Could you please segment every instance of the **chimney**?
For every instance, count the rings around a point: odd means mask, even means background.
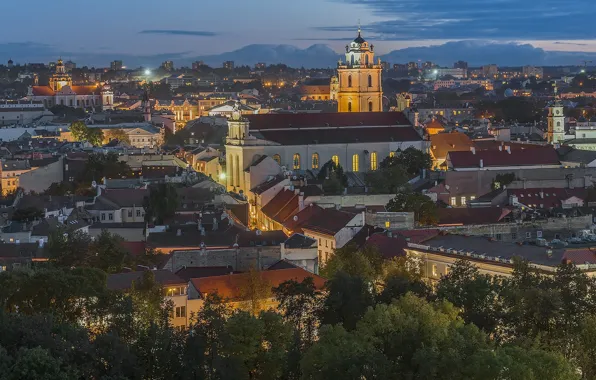
[[[511,154],[511,147],[509,146],[505,146],[505,150],[510,154]]]
[[[483,168],[483,159],[480,159],[479,163],[479,167],[482,168]]]
[[[503,146],[501,145],[499,145],[499,151],[502,151],[503,150]]]
[[[540,191],[539,195],[540,193],[540,198],[543,199],[544,197],[544,193],[545,192],[541,191]]]
[[[475,147],[470,147],[470,149],[473,155],[477,154],[476,153],[476,151]]]
[[[214,217],[213,220],[213,231],[217,231],[218,229],[218,221],[216,217]]]
[[[182,232],[181,229],[177,229],[176,236],[182,236]]]

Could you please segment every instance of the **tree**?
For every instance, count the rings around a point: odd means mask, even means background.
[[[8,372],[3,374],[3,379],[10,380],[42,379],[53,380],[66,380],[78,377],[76,372],[69,367],[63,368],[63,362],[58,358],[52,357],[48,351],[39,347],[30,349],[23,347],[19,351],[17,356]]]
[[[51,232],[45,249],[51,262],[60,267],[84,267],[90,265],[89,248],[91,244],[91,240],[88,234],[78,231],[66,231],[62,228]]]
[[[501,189],[510,184],[517,179],[514,173],[503,173],[501,174],[497,174],[492,182],[491,186],[493,190],[500,189]]]
[[[320,170],[317,176],[318,180],[323,181],[323,189],[326,194],[335,195],[339,194],[343,194],[345,187],[347,187],[348,183],[347,177],[344,173],[342,166],[331,160],[323,165]]]
[[[437,223],[437,207],[433,201],[424,194],[405,191],[397,194],[386,206],[387,211],[392,212],[414,212],[414,218],[420,225],[433,225]]]
[[[95,128],[89,128],[84,122],[80,121],[76,121],[71,123],[69,129],[74,139],[78,141],[87,141],[95,146],[101,146],[104,140],[103,133],[101,129]]]
[[[113,140],[117,140],[121,142],[123,142],[127,144],[130,144],[130,140],[129,136],[124,130],[120,129],[111,129],[106,132],[104,138],[104,142],[108,142]]]
[[[12,215],[11,220],[17,222],[25,222],[29,223],[44,217],[44,212],[36,207],[26,207],[28,208],[16,209]]]
[[[399,164],[394,164],[394,158],[390,158],[389,162],[385,160],[381,163],[381,167],[377,170],[366,173],[365,180],[367,184],[370,188],[371,192],[379,194],[395,194],[408,182],[409,176],[405,167]]]
[[[149,196],[144,199],[144,207],[146,211],[145,216],[145,220],[151,223],[163,224],[165,219],[174,215],[179,205],[179,198],[175,187],[169,183],[161,183],[149,186]]]
[[[341,248],[336,249],[334,253],[321,269],[321,275],[326,278],[332,278],[337,274],[342,272],[350,276],[358,277],[368,282],[374,282],[379,280],[382,274],[383,258],[380,254],[374,247],[366,246],[360,250],[354,244],[349,244]]]
[[[117,273],[121,272],[126,263],[130,261],[129,253],[124,248],[122,244],[124,239],[118,235],[112,234],[106,230],[102,230],[100,234],[92,243],[89,248],[91,253],[90,264],[93,267],[101,269],[107,273]]]
[[[394,161],[389,158],[391,160],[388,164],[395,162],[399,165],[403,166],[409,175],[414,176],[420,175],[423,170],[429,170],[432,166],[432,157],[427,153],[413,147],[409,147],[394,157]]]
[[[327,286],[328,295],[324,302],[321,312],[321,322],[324,324],[342,324],[346,330],[351,330],[355,329],[357,323],[365,313],[367,309],[374,304],[374,294],[370,283],[361,278],[351,276],[343,272],[337,272],[335,276],[328,281]]]
[[[240,298],[244,303],[244,309],[257,316],[259,313],[267,308],[269,299],[272,298],[272,285],[263,277],[261,272],[253,267],[251,267],[247,273],[243,274],[242,284],[240,288],[241,292]]]

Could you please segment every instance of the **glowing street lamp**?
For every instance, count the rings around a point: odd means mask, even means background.
[[[147,69],[144,71],[144,73],[146,76],[150,76],[151,74],[151,70]]]

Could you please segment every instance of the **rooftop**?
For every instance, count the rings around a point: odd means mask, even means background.
[[[145,272],[146,271],[135,271],[116,274],[110,274],[107,278],[107,288],[111,290],[128,290],[132,288],[133,282],[140,280]],[[186,281],[168,270],[160,269],[162,270],[153,270],[155,281],[163,286],[182,285],[187,285]]]
[[[411,124],[405,115],[400,112],[378,112],[374,113],[362,112],[355,112],[351,113],[309,113],[275,114],[245,115],[249,121],[251,131],[261,131],[275,129],[284,129],[325,128],[372,126],[411,126]]]

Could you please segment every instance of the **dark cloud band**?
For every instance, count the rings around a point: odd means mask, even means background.
[[[139,32],[139,34],[153,34],[170,35],[187,36],[210,37],[218,36],[219,34],[214,32],[206,31],[199,31],[177,30],[144,30]]]

